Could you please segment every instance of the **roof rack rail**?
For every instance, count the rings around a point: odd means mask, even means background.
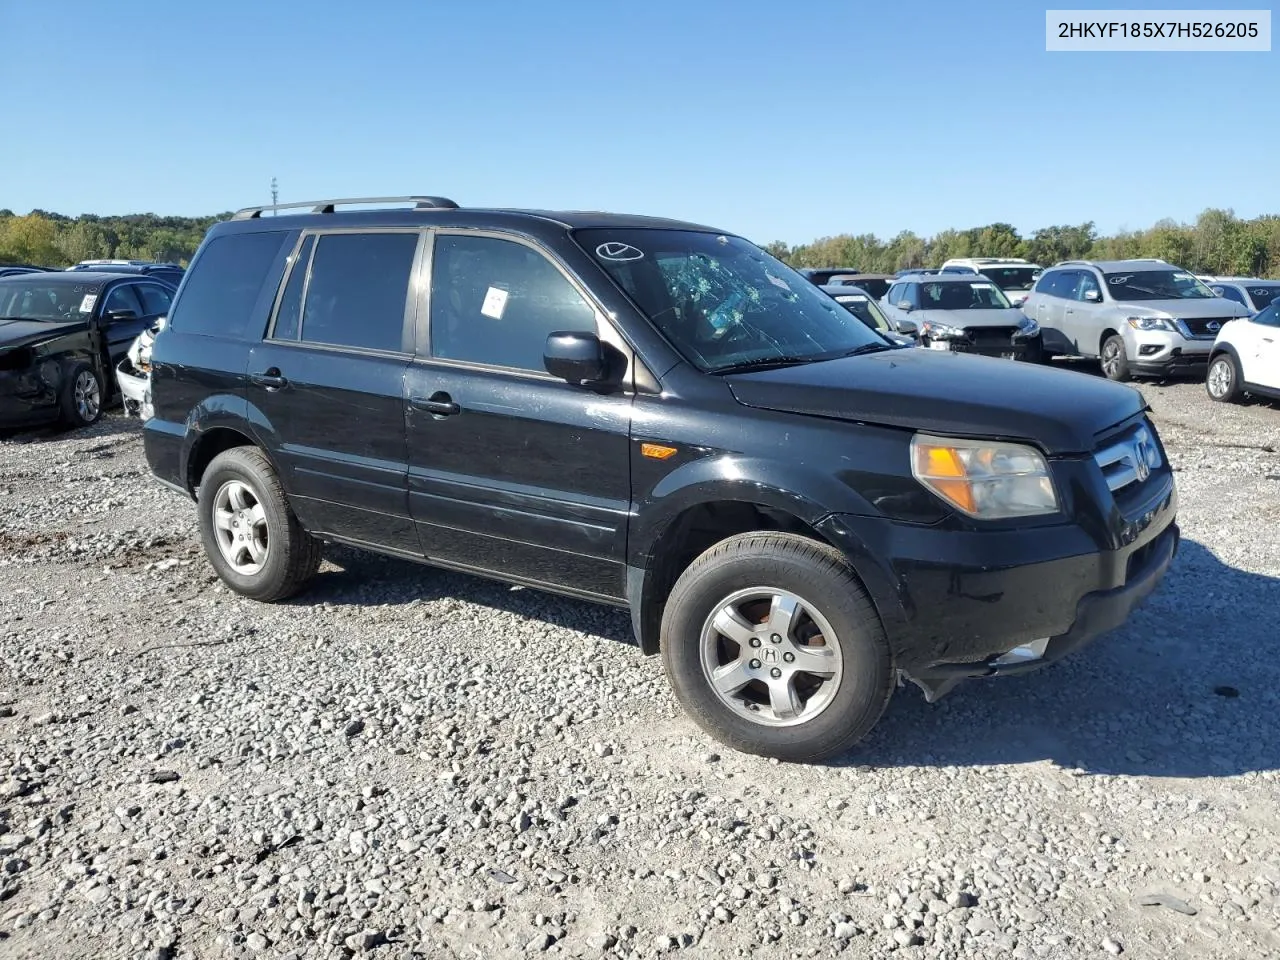
[[[234,212],[232,219],[236,220],[260,218],[263,212],[309,208],[311,213],[328,214],[335,212],[336,206],[405,203],[414,203],[414,210],[448,209],[458,209],[458,203],[443,196],[409,196],[353,198],[311,201],[249,207]]]

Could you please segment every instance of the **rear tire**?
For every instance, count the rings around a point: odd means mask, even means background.
[[[1225,352],[1214,357],[1208,368],[1206,376],[1206,391],[1211,399],[1220,402],[1233,402],[1241,396],[1241,376],[1239,366],[1232,354]]]
[[[203,545],[208,559],[223,582],[239,595],[271,603],[296,594],[317,572],[322,556],[322,543],[304,530],[290,507],[276,473],[264,453],[252,446],[230,448],[213,459],[199,482],[198,515]]]
[[[1124,340],[1119,334],[1113,334],[1105,339],[1101,347],[1100,362],[1103,373],[1107,378],[1117,382],[1126,382],[1131,380],[1132,376]]]
[[[98,421],[101,417],[105,400],[104,384],[98,374],[89,363],[80,362],[71,367],[63,384],[60,398],[61,422],[71,429],[86,427]]]
[[[679,702],[706,734],[737,750],[797,762],[817,762],[847,751],[872,729],[883,713],[893,689],[893,663],[882,624],[865,590],[841,554],[830,546],[794,534],[763,532],[733,536],[710,548],[684,571],[669,596],[662,621],[661,646],[668,679]]]

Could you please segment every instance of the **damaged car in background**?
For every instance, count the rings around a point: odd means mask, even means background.
[[[154,326],[144,331],[136,338],[124,357],[116,367],[116,378],[126,416],[136,416],[144,420],[149,419],[153,414],[151,403],[151,354],[156,335],[164,325],[166,317],[160,317]]]
[[[81,428],[97,421],[115,390],[109,374],[137,337],[168,310],[174,288],[158,281],[111,273],[58,271],[23,274],[0,278],[0,428],[17,428],[52,423]]]

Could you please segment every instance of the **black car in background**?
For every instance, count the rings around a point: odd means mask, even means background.
[[[799,268],[798,272],[816,286],[822,286],[830,283],[833,276],[859,273],[857,267],[845,267],[809,268]]]
[[[116,387],[114,366],[125,356],[134,339],[168,312],[175,287],[160,280],[128,274],[81,271],[52,271],[0,277],[0,428],[12,428],[59,421],[69,426],[85,426],[97,420]]]
[[[881,299],[885,294],[896,278],[893,274],[861,273],[857,274],[837,274],[830,279],[826,285],[833,286],[852,286],[860,288],[876,300]]]
[[[28,264],[0,264],[0,277],[34,273],[47,272],[54,268],[39,266]]]
[[[162,281],[175,288],[180,284],[184,271],[178,263],[137,260],[86,260],[66,269],[73,271],[81,271],[88,270],[145,275]]]

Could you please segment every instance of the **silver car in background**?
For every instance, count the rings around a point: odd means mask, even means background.
[[[1183,372],[1203,377],[1214,340],[1224,324],[1249,314],[1245,306],[1218,296],[1192,274],[1160,259],[1136,259],[1111,261],[1063,261],[1044,271],[1021,310],[1040,325],[1046,354],[1098,358],[1105,377],[1123,382],[1137,375],[1169,376]]]
[[[932,349],[1038,362],[1042,356],[1040,331],[1036,323],[1024,317],[994,282],[981,275],[939,272],[904,277],[891,286],[880,305],[900,332],[918,336],[921,346]]]

